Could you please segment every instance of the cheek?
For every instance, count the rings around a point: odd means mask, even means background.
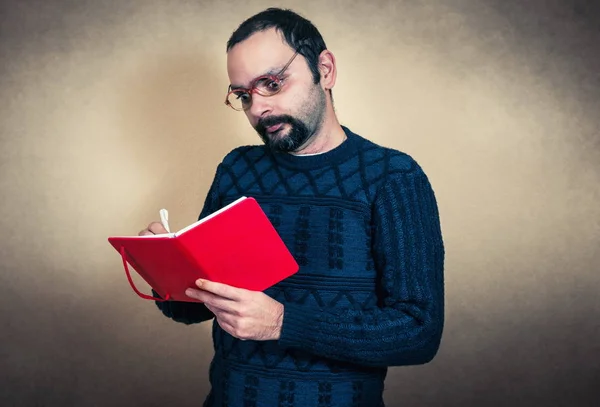
[[[301,113],[305,110],[305,106],[308,101],[305,89],[297,89],[291,90],[285,94],[281,94],[279,99],[275,102],[275,109],[280,110],[284,114],[295,116]]]
[[[252,127],[255,127],[258,121],[258,118],[254,117],[250,112],[249,110],[244,112],[249,122]]]

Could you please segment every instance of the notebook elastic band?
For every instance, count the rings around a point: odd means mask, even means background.
[[[168,293],[164,299],[155,297],[144,294],[139,291],[135,286],[130,274],[126,259],[125,248],[122,246],[120,250],[122,258],[125,271],[129,282],[133,290],[142,298],[149,300],[153,300],[163,302],[169,300],[170,296]]]

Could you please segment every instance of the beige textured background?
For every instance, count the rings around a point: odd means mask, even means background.
[[[228,1],[38,1],[2,1],[0,10],[0,225],[3,236],[0,246],[0,406],[199,406],[207,391],[207,371],[211,353],[209,325],[186,327],[163,318],[152,304],[137,297],[129,288],[118,256],[105,240],[110,234],[135,234],[167,206],[175,229],[195,221],[218,160],[234,146],[261,142],[242,115],[229,110],[221,103],[227,86],[225,41],[242,19],[272,4],[295,8],[317,24],[338,61],[339,77],[334,94],[341,122],[374,141],[409,152],[425,167],[437,193],[446,245],[447,323],[440,354],[429,366],[390,369],[386,395],[388,406],[600,406],[600,185],[600,7],[585,1],[408,1],[350,2],[334,1],[240,2]]]

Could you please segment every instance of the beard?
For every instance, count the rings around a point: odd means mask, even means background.
[[[288,115],[280,115],[261,118],[256,125],[255,129],[266,146],[273,151],[282,152],[294,152],[304,145],[311,137],[319,131],[324,119],[326,107],[326,99],[325,92],[317,85],[314,89],[316,93],[309,96],[313,101],[304,104],[305,108],[300,114],[307,119],[304,120]],[[267,127],[282,124],[281,128],[272,133],[267,132]],[[290,128],[288,134],[284,136],[285,126]]]
[[[304,122],[289,115],[281,115],[277,116],[271,116],[260,120],[255,127],[255,129],[266,146],[274,151],[285,152],[292,152],[298,149],[309,140],[313,133]],[[288,135],[280,135],[285,131],[284,126],[272,133],[267,132],[267,127],[273,126],[280,124],[288,124],[290,128]]]

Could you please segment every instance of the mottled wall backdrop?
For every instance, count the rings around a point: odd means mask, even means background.
[[[600,98],[600,6],[590,1],[494,1],[490,0],[350,1],[232,1],[4,0],[0,7],[0,277],[1,291],[0,406],[198,406],[207,392],[207,368],[212,354],[209,324],[186,327],[163,318],[153,304],[137,297],[128,285],[120,260],[105,239],[112,234],[135,234],[168,207],[174,229],[195,221],[218,162],[232,147],[261,142],[244,118],[222,105],[227,86],[225,41],[242,19],[272,4],[293,8],[311,19],[320,29],[338,61],[339,77],[334,94],[341,123],[370,139],[413,155],[427,171],[438,197],[447,252],[447,324],[440,354],[430,365],[390,369],[386,395],[388,406],[600,406]]]

